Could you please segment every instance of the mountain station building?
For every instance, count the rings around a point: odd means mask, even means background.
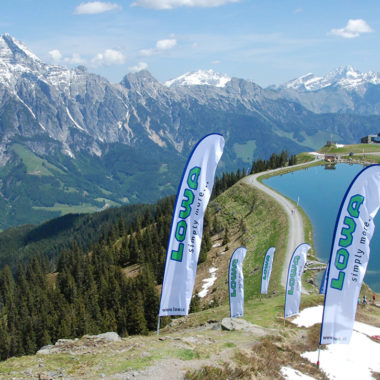
[[[380,133],[376,135],[369,135],[361,138],[361,143],[366,144],[380,144]]]

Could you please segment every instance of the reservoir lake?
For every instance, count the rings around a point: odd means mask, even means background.
[[[363,169],[362,165],[337,164],[335,169],[328,169],[323,165],[304,169],[285,174],[272,177],[264,180],[263,183],[298,203],[299,201],[299,206],[304,210],[312,222],[314,235],[314,245],[317,257],[326,264],[329,260],[335,225],[340,206],[346,191],[351,182],[359,172]],[[380,292],[380,212],[379,212],[374,220],[375,226],[375,231],[370,244],[370,258],[364,280],[374,291]]]

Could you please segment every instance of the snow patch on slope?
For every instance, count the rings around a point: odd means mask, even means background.
[[[209,269],[209,273],[211,274],[211,277],[208,278],[203,280],[204,284],[202,285],[202,289],[198,294],[200,298],[202,298],[206,296],[210,288],[215,282],[217,278],[216,275],[217,268],[213,267]]]

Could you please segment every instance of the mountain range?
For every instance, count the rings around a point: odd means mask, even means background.
[[[69,212],[92,211],[128,203],[150,202],[167,195],[175,193],[184,164],[192,148],[201,137],[212,132],[222,133],[226,139],[226,146],[218,172],[250,167],[253,159],[268,157],[272,153],[285,149],[292,153],[319,148],[331,139],[345,143],[355,143],[364,135],[376,132],[380,121],[380,87],[377,73],[362,74],[350,67],[338,69],[335,74],[320,78],[309,75],[283,85],[263,88],[249,80],[233,78],[210,71],[189,73],[162,84],[147,71],[128,74],[116,85],[104,78],[88,72],[84,65],[72,69],[43,62],[21,42],[7,33],[0,37],[0,228],[29,223],[36,223]]]

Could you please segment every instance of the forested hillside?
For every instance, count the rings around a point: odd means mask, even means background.
[[[156,327],[159,298],[158,286],[162,283],[166,254],[166,247],[169,235],[175,197],[168,197],[153,205],[129,206],[92,215],[70,215],[49,221],[35,228],[29,226],[4,232],[0,236],[0,241],[4,242],[1,252],[2,263],[7,262],[0,272],[0,358],[5,359],[12,356],[34,353],[38,348],[62,338],[73,338],[108,331],[116,331],[123,336],[130,334],[144,334]],[[223,240],[228,241],[228,223],[212,218],[206,212],[203,237],[199,263],[204,262],[211,247],[210,237],[218,233],[225,236]],[[223,174],[215,183],[214,198],[247,174],[243,170],[236,173]],[[271,163],[284,164],[275,154]],[[19,264],[12,270],[9,264],[14,265],[17,259]]]

